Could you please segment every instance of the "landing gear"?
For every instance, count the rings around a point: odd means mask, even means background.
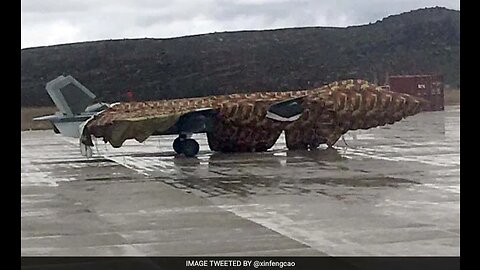
[[[187,138],[187,136],[183,134],[182,134],[177,138],[175,139],[173,143],[173,147],[174,151],[178,154],[183,154],[187,157],[193,157],[198,154],[199,150],[199,144],[193,139]]]
[[[173,147],[174,151],[178,154],[181,154],[182,153],[183,145],[185,139],[184,139],[180,137],[179,137],[175,139],[173,143]]]
[[[188,157],[193,157],[198,154],[199,150],[199,145],[195,140],[191,139],[186,139],[183,144],[183,153]]]

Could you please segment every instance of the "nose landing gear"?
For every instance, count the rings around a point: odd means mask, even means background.
[[[173,148],[175,152],[179,154],[183,154],[187,157],[193,157],[197,155],[199,151],[199,145],[194,139],[188,138],[186,134],[181,134],[176,138],[173,143]]]

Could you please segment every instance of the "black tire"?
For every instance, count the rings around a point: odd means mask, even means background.
[[[199,144],[193,139],[186,139],[183,143],[183,155],[184,153],[186,157],[193,157],[198,154],[199,150]]]
[[[173,148],[176,153],[179,154],[183,153],[183,147],[185,140],[186,139],[183,139],[179,137],[175,139],[173,143]]]

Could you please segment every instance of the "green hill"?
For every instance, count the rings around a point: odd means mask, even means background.
[[[460,11],[438,8],[421,9],[387,17],[380,21],[366,25],[343,28],[323,27],[312,27],[257,31],[224,32],[167,39],[138,39],[99,41],[22,49],[21,54],[21,106],[47,106],[53,104],[44,89],[46,82],[62,74],[71,74],[105,101],[123,100],[126,89],[133,89],[138,100],[187,97],[262,90],[289,90],[319,86],[337,79],[352,78],[362,78],[382,83],[387,74],[443,73],[445,77],[445,83],[455,87],[460,86]]]

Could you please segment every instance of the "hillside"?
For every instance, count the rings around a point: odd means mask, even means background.
[[[427,8],[391,16],[371,24],[344,28],[314,27],[258,31],[225,32],[168,39],[151,39],[117,40],[89,42],[23,49],[21,53],[21,106],[48,106],[53,104],[44,89],[46,82],[62,74],[71,74],[106,102],[122,100],[127,89],[133,89],[138,100],[186,97],[260,90],[287,90],[314,87],[334,80],[346,78],[362,78],[382,82],[387,74],[441,73],[445,75],[445,83],[459,88],[460,80],[460,12],[443,8]]]

